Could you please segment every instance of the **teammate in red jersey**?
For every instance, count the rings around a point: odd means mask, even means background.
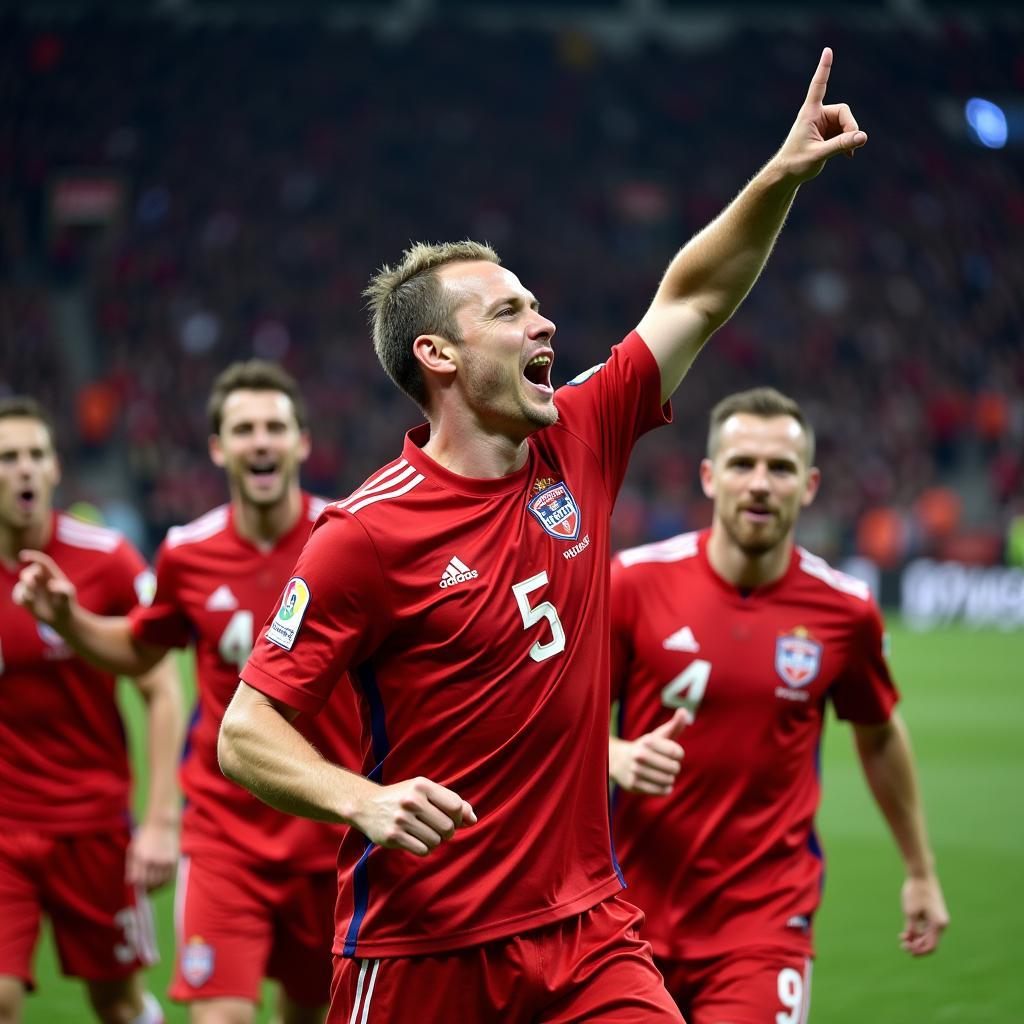
[[[850,722],[868,783],[892,830],[905,863],[903,948],[915,956],[933,951],[949,920],[928,842],[907,733],[895,706],[897,697],[884,656],[881,618],[866,586],[793,544],[798,511],[813,501],[820,477],[813,463],[813,433],[796,403],[768,387],[731,395],[714,408],[701,484],[715,505],[712,529],[625,551],[616,556],[612,571],[612,697],[620,702],[620,738],[611,741],[611,777],[623,789],[614,798],[613,831],[630,895],[647,914],[645,931],[670,990],[691,1024],[803,1024],[809,1010],[812,924],[823,880],[822,854],[813,827],[819,797],[818,754],[826,702]],[[686,757],[674,738],[685,727]]]
[[[473,243],[413,247],[397,269],[384,268],[369,288],[377,353],[391,378],[423,408],[429,423],[409,433],[401,456],[321,517],[225,717],[219,747],[224,770],[282,809],[353,824],[342,846],[331,1021],[679,1021],[639,935],[635,910],[617,898],[622,884],[611,849],[607,802],[608,518],[635,440],[667,417],[666,402],[705,340],[732,312],[757,277],[799,184],[818,173],[828,157],[866,142],[846,106],[822,107],[832,52],[825,51],[796,124],[782,149],[719,217],[673,259],[646,316],[603,365],[555,393],[550,384],[554,324],[540,313],[536,299],[490,250]],[[287,723],[296,712],[328,706],[345,671],[353,681],[371,741],[361,776],[340,769],[316,753]]]
[[[201,1024],[245,1024],[253,1019],[263,975],[281,980],[282,1018],[288,1024],[321,1021],[329,990],[339,827],[280,814],[225,778],[217,766],[216,745],[220,721],[253,643],[253,631],[276,606],[281,590],[324,502],[300,491],[298,470],[310,451],[305,408],[294,380],[274,364],[256,360],[231,366],[214,383],[209,403],[211,457],[227,474],[231,501],[188,525],[171,529],[157,557],[157,593],[150,607],[137,606],[127,618],[103,619],[74,606],[37,609],[82,651],[120,669],[148,664],[169,648],[196,644],[198,700],[179,777],[186,796],[176,914],[178,958],[171,996],[191,1004],[192,1020]],[[339,700],[323,715],[300,723],[306,739],[341,763],[360,764],[355,709]],[[56,568],[41,560],[37,564],[53,575]]]
[[[147,891],[170,880],[177,857],[178,796],[174,777],[182,730],[179,684],[172,666],[162,663],[136,679],[147,706],[149,779],[146,817],[133,835],[130,826],[130,776],[124,729],[115,699],[115,679],[79,659],[53,630],[38,624],[11,600],[23,547],[38,548],[64,563],[86,606],[100,613],[122,613],[136,604],[137,594],[151,592],[151,576],[141,556],[117,533],[54,511],[51,502],[60,474],[49,418],[34,399],[12,398],[0,401],[0,778],[0,1021],[20,1021],[25,990],[33,987],[31,963],[43,913],[50,917],[64,973],[84,979],[96,1017],[112,1024],[157,1024],[164,1019],[155,998],[146,991],[140,969],[157,959]]]

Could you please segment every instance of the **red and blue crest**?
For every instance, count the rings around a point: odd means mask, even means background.
[[[529,510],[548,534],[560,540],[567,541],[576,540],[579,534],[581,519],[579,508],[575,500],[565,483],[561,481],[548,487],[532,498],[528,505]]]
[[[814,640],[803,629],[787,635],[781,635],[777,638],[775,656],[775,667],[778,674],[788,686],[798,688],[808,686],[819,674],[823,649],[821,644]]]
[[[209,979],[213,972],[215,957],[214,949],[197,936],[192,938],[186,943],[181,952],[181,967],[182,975],[191,987],[199,988]]]

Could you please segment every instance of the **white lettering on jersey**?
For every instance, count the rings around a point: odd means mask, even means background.
[[[478,577],[478,571],[471,569],[457,557],[453,556],[449,562],[439,582],[439,588],[445,589]]]
[[[585,550],[589,545],[591,540],[588,533],[582,540],[568,549],[562,552],[563,557],[567,560],[574,558]]]

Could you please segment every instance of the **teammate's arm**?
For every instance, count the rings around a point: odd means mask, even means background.
[[[133,638],[128,618],[117,616],[103,616],[83,608],[77,601],[75,586],[52,558],[42,552],[28,550],[20,552],[20,557],[25,563],[13,592],[13,601],[25,607],[40,621],[54,628],[79,655],[107,672],[138,677],[150,671],[167,653],[168,648],[143,643]]]
[[[827,160],[839,153],[851,153],[868,141],[846,104],[823,104],[833,53],[826,47],[811,82],[807,96],[782,147],[718,217],[689,241],[669,264],[652,304],[637,328],[659,365],[662,381],[662,400],[669,399],[710,334],[727,321],[759,276],[801,183],[818,175]]]
[[[894,711],[888,721],[879,725],[853,724],[856,747],[870,788],[900,849],[907,875],[900,895],[905,924],[900,937],[902,948],[915,957],[935,951],[950,919],[935,869],[934,858],[929,844],[923,808],[907,729],[899,714]]]
[[[173,657],[168,655],[152,669],[134,680],[146,704],[147,720],[146,752],[149,772],[145,816],[132,838],[127,854],[126,879],[129,883],[151,889],[167,883],[173,875],[178,855],[178,833],[180,818],[180,798],[176,780],[177,769],[184,733],[184,717],[181,682]]]
[[[298,712],[242,682],[225,713],[218,740],[218,757],[222,772],[271,806],[293,815],[350,825],[362,831],[374,844],[424,856],[454,835],[455,830],[477,822],[472,806],[455,793],[425,778],[416,778],[384,787],[327,761],[290,723]]]

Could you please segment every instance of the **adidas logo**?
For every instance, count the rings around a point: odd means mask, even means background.
[[[452,557],[439,583],[439,588],[444,589],[478,577],[478,571],[469,569],[458,557]]]
[[[685,626],[664,640],[663,645],[663,649],[695,653],[700,651],[700,645],[696,640],[690,626]]]
[[[207,600],[205,606],[206,610],[215,611],[225,611],[237,609],[239,605],[237,599],[228,585],[223,584],[214,591]]]

